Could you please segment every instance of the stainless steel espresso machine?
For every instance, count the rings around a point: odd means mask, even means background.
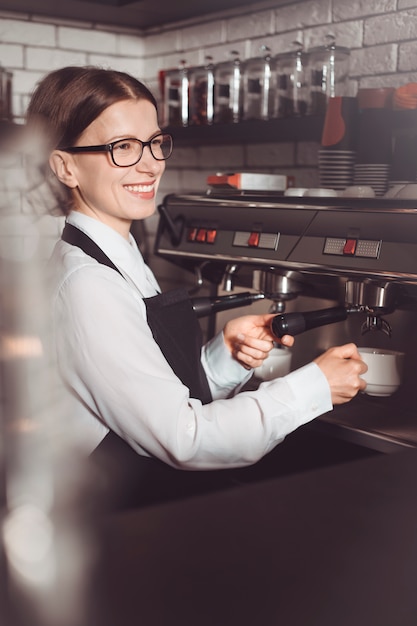
[[[358,345],[404,351],[405,355],[403,382],[399,390],[389,397],[374,397],[361,393],[351,402],[314,421],[311,428],[380,452],[392,452],[417,445],[417,201],[384,199],[310,198],[293,198],[271,193],[218,190],[202,195],[168,195],[159,209],[160,219],[155,248],[156,254],[195,273],[198,282],[212,285],[209,297],[195,297],[194,306],[199,315],[222,315],[219,311],[250,304],[250,308],[234,311],[232,315],[269,310],[277,313],[275,331],[297,335],[293,351],[292,368],[303,365],[329,347],[352,341]]]

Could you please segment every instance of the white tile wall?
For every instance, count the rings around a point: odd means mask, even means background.
[[[57,27],[57,47],[65,49],[82,50],[86,52],[96,52],[116,55],[116,44],[117,36],[113,33],[96,30],[89,28],[80,29],[63,27]]]
[[[417,9],[410,9],[389,13],[375,17],[371,17],[365,20],[364,25],[364,46],[370,46],[381,43],[392,42],[398,42],[408,40],[414,40],[417,32]]]
[[[365,48],[352,51],[350,63],[350,73],[352,77],[360,77],[366,75],[379,74],[384,76],[387,74],[395,72],[397,66],[398,48],[398,44],[387,44],[385,45],[380,45],[369,48]]]
[[[0,43],[0,54],[1,64],[5,67],[24,67],[24,54],[23,47],[19,45],[14,44]]]
[[[331,0],[305,0],[304,2],[278,8],[275,13],[276,21],[276,32],[282,32],[294,30],[301,28],[309,28],[315,25],[330,24],[332,20],[331,6]]]
[[[18,19],[9,19],[5,18],[0,20],[0,41],[3,43],[7,42],[12,43],[18,43],[23,46],[30,45],[35,45],[48,46],[51,48],[57,47],[56,34],[56,27],[51,24],[36,23],[32,21],[26,21]]]
[[[258,37],[264,37],[275,33],[275,19],[274,12],[269,10],[249,15],[245,15],[232,18],[227,21],[226,30],[227,41],[230,42],[243,39],[250,39]]]
[[[25,66],[27,70],[38,70],[44,73],[46,68],[51,71],[67,65],[81,65],[86,64],[88,56],[84,51],[76,52],[72,50],[62,49],[59,48],[51,50],[51,48],[28,46],[25,50]]]
[[[408,72],[417,70],[417,41],[412,41],[399,45],[398,56],[398,67],[401,72]]]
[[[376,14],[384,14],[388,12],[394,12],[396,9],[397,0],[358,0],[355,2],[346,2],[346,0],[333,0],[333,21],[341,21],[351,19],[356,19]]]

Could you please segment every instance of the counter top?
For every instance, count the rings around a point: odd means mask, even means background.
[[[417,447],[417,399],[413,388],[410,395],[410,384],[389,397],[376,397],[360,393],[349,402],[335,407],[332,411],[321,416],[304,426],[304,428],[321,433],[361,446],[385,453],[396,452],[405,448]],[[260,381],[253,376],[243,389],[257,389]]]
[[[400,449],[408,447],[417,447],[417,413],[415,405],[411,406],[406,402],[400,393],[385,398],[381,398],[360,394],[349,403],[336,407],[332,412],[320,417],[311,424],[311,428],[337,436],[358,445],[363,445],[381,452],[395,452]]]
[[[94,622],[104,626],[125,626],[139,622],[147,626],[278,626],[415,626],[417,619],[417,450],[412,449],[246,486],[184,501],[116,515],[101,525],[102,556],[97,584],[99,610]]]

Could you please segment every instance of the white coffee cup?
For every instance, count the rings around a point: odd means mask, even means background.
[[[288,348],[282,347],[272,348],[268,356],[259,367],[255,368],[255,376],[260,379],[265,381],[284,376],[290,372],[292,353]]]
[[[375,192],[373,188],[369,186],[361,185],[355,185],[351,186],[345,188],[342,194],[343,197],[370,198],[375,197]]]
[[[302,197],[306,193],[308,189],[306,188],[298,188],[292,187],[294,188],[289,188],[284,191],[284,196],[289,197]]]
[[[385,198],[393,198],[397,197],[397,194],[402,190],[405,185],[406,184],[393,184],[389,189],[384,195]]]
[[[364,391],[367,395],[384,397],[392,395],[399,387],[402,380],[404,353],[398,351],[381,349],[368,347],[362,347],[358,349],[361,358],[368,365],[368,371],[360,376],[367,382],[367,386]]]
[[[413,199],[417,199],[417,184],[413,183],[409,183],[411,184],[406,184],[400,189],[398,191],[395,196],[395,198],[410,199],[415,200]]]

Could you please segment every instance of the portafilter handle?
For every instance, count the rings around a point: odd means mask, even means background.
[[[333,323],[346,320],[350,309],[343,307],[334,307],[330,308],[307,312],[298,312],[286,313],[275,316],[272,320],[271,325],[272,332],[278,339],[288,334],[293,336],[314,328]]]

